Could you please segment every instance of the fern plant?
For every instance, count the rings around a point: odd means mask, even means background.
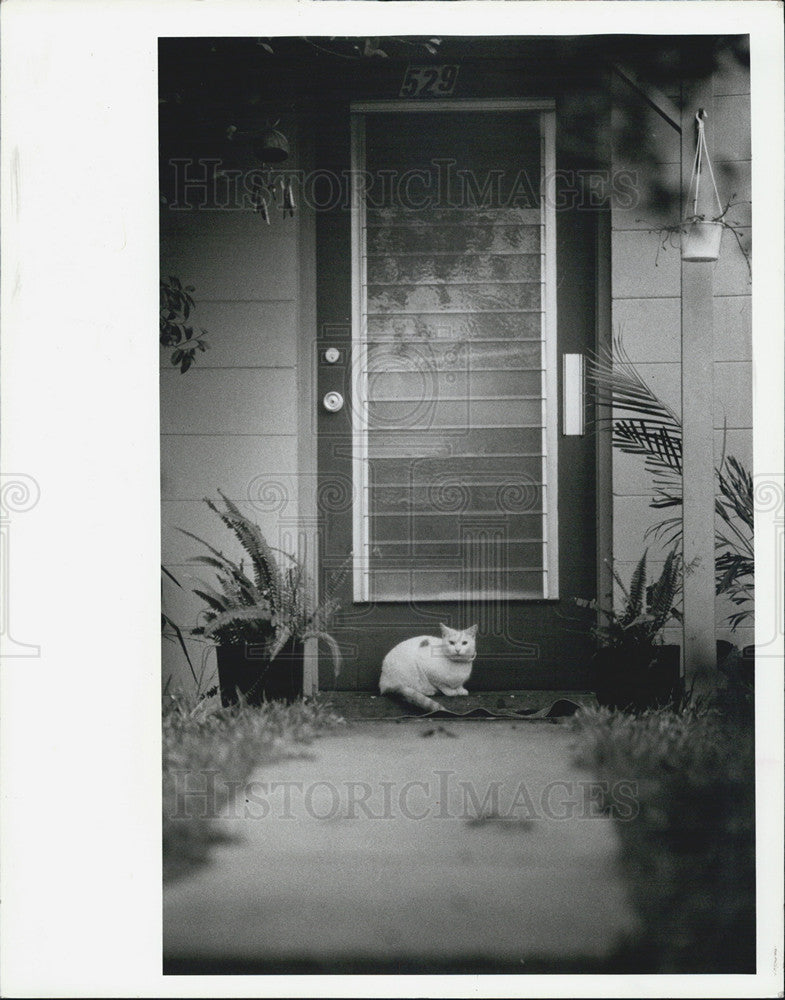
[[[216,582],[213,587],[201,581],[192,591],[205,602],[203,622],[192,632],[223,645],[249,643],[265,645],[267,659],[272,661],[292,638],[301,642],[311,637],[323,642],[330,650],[336,677],[340,670],[342,660],[339,645],[325,629],[339,608],[335,593],[346,571],[347,562],[334,575],[323,599],[317,603],[314,597],[314,588],[301,563],[292,555],[271,547],[258,526],[243,514],[220,489],[221,505],[206,497],[205,502],[239,541],[248,559],[247,572],[244,559],[237,562],[230,560],[220,551],[185,528],[180,531],[206,548],[209,554],[194,556],[190,561],[210,567],[215,571]],[[281,567],[279,558],[286,563]]]
[[[680,591],[681,560],[675,549],[668,553],[660,576],[653,584],[647,585],[646,578],[647,550],[643,553],[633,572],[628,588],[616,570],[611,569],[624,599],[623,608],[619,611],[604,608],[595,600],[575,599],[578,605],[599,612],[606,621],[594,627],[592,631],[600,646],[622,648],[639,647],[649,647],[662,642],[662,630],[671,618],[680,621],[682,616],[675,603]]]

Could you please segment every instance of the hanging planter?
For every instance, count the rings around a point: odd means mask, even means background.
[[[683,261],[716,261],[719,256],[724,223],[717,220],[708,221],[700,219],[686,224],[681,236],[681,256]]]
[[[743,229],[739,224],[726,218],[733,203],[734,193],[724,208],[720,199],[707,147],[705,135],[705,111],[701,108],[696,114],[698,136],[687,198],[691,203],[692,213],[678,223],[655,227],[649,231],[658,234],[659,242],[655,266],[659,263],[660,252],[679,246],[682,262],[713,262],[719,259],[723,232],[726,228],[731,232],[745,261],[751,281],[751,265],[749,248],[745,244]],[[716,215],[698,211],[700,184],[705,165],[711,180],[716,207]]]
[[[281,163],[289,157],[289,143],[284,134],[276,128],[267,128],[252,138],[251,147],[255,156],[263,163]]]
[[[693,215],[686,220],[681,228],[681,257],[683,261],[694,261],[699,262],[716,261],[719,256],[723,228],[727,225],[722,220],[725,213],[718,192],[705,137],[705,112],[701,108],[696,114],[698,129],[698,136],[687,199],[692,195]],[[698,202],[704,161],[711,179],[719,215],[711,219],[698,214]]]
[[[232,124],[226,130],[226,139],[233,142],[246,141],[254,158],[263,165],[261,169],[253,172],[250,192],[252,209],[270,226],[271,217],[270,213],[273,206],[280,206],[284,218],[294,216],[295,204],[292,177],[273,173],[273,165],[279,165],[289,158],[290,146],[287,138],[277,127],[280,121],[268,122],[263,129],[252,131],[242,131]]]

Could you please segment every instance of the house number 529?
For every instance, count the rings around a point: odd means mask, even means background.
[[[434,97],[451,95],[454,89],[458,73],[459,66],[452,64],[447,65],[427,65],[423,66],[409,65],[405,73],[399,95],[401,97]]]

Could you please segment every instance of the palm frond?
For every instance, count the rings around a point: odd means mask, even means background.
[[[736,587],[741,586],[741,581],[746,577],[751,577],[754,570],[753,564],[733,553],[724,553],[716,562],[717,573],[716,592],[719,594],[733,591]]]
[[[681,537],[682,529],[682,519],[680,515],[675,517],[667,518],[656,524],[649,527],[644,534],[645,538],[653,537],[664,546],[671,547],[677,545]]]
[[[587,363],[587,376],[594,386],[599,403],[613,408],[641,414],[654,425],[668,428],[677,438],[681,437],[681,421],[669,406],[661,401],[642,377],[627,355],[620,335],[615,335],[612,348],[606,348],[588,356]]]
[[[657,509],[681,505],[682,441],[682,428],[680,419],[667,404],[661,401],[638,371],[627,355],[620,335],[615,335],[612,348],[603,350],[590,357],[587,366],[587,376],[594,389],[597,402],[611,409],[611,415],[601,418],[601,422],[610,423],[612,430],[611,440],[614,448],[624,453],[643,457],[646,469],[655,480],[655,494],[651,506]],[[668,532],[674,526],[668,523]]]
[[[681,438],[675,436],[673,429],[649,419],[635,418],[614,419],[612,439],[613,446],[622,452],[644,456],[650,472],[681,473]]]
[[[718,483],[721,495],[721,502],[718,511],[727,524],[732,524],[735,516],[743,523],[751,534],[754,530],[754,489],[752,477],[749,473],[734,456],[726,456],[717,471]]]
[[[654,490],[650,506],[658,511],[682,507],[682,426],[679,417],[654,393],[626,354],[621,337],[618,333],[611,346],[590,357],[587,366],[587,377],[594,389],[597,402],[610,411],[597,419],[599,423],[610,424],[612,446],[623,453],[637,455],[643,459],[645,469],[652,477]],[[752,477],[737,458],[725,455],[724,442],[722,455],[716,468],[717,488],[715,507],[717,517],[716,548],[720,554],[716,559],[717,593],[741,594],[740,600],[751,600],[754,575],[753,531],[754,527],[754,494]],[[645,537],[652,536],[670,546],[677,546],[682,536],[682,517],[667,517],[646,531]]]
[[[729,616],[728,621],[730,625],[731,631],[735,631],[740,626],[753,617],[754,613],[753,609],[749,608],[741,612],[735,613]]]
[[[716,511],[722,525],[718,526],[716,547],[719,553],[715,560],[716,576],[716,593],[726,593],[733,604],[739,605],[752,602],[754,598],[754,486],[752,477],[735,456],[724,456],[717,472],[720,493],[716,499]],[[750,608],[729,617],[731,629],[735,629],[753,614]]]

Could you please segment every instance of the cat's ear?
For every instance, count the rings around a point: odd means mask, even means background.
[[[476,624],[465,630],[467,634],[473,637],[476,637],[478,626]]]
[[[452,634],[454,634],[455,630],[448,627],[442,623],[440,623],[440,627],[443,637],[445,638]]]

